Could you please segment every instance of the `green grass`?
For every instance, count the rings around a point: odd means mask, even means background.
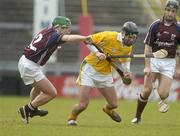
[[[104,99],[91,99],[88,109],[80,115],[78,122],[78,126],[66,126],[67,118],[70,112],[72,107],[77,101],[76,99],[66,99],[58,98],[42,107],[42,108],[50,110],[48,116],[44,117],[37,117],[30,119],[30,124],[27,125],[22,123],[20,117],[17,113],[18,107],[28,102],[28,98],[22,97],[0,97],[0,136],[175,136],[179,135],[180,131],[180,102],[176,102],[170,103],[170,110],[166,114],[162,114],[158,112],[157,106],[157,102],[150,102],[147,106],[144,112],[143,117],[141,124],[134,126],[130,124],[130,122],[134,115],[136,106],[136,101],[119,101],[119,107],[117,111],[120,113],[123,120],[121,123],[117,123],[111,120],[108,116],[103,113],[101,109],[105,102]]]

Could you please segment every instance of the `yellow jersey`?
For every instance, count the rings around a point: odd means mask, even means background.
[[[101,48],[105,55],[106,53],[107,57],[109,55],[127,55],[131,53],[132,51],[132,46],[124,46],[122,43],[122,34],[118,32],[114,31],[103,31],[105,32],[101,32],[91,35],[90,36],[94,44],[100,48]],[[109,74],[112,70],[111,65],[108,61],[104,60],[99,60],[94,53],[91,52],[88,56],[85,57],[85,61],[89,64],[97,71],[103,74]],[[123,62],[130,61],[130,59],[124,58],[122,59],[114,59],[111,61],[118,61]]]

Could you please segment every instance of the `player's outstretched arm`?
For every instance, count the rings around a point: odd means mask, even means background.
[[[87,37],[86,36],[78,35],[63,35],[62,39],[60,40],[67,42],[78,42],[85,41]]]

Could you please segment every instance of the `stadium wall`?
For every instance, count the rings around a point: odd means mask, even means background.
[[[76,97],[78,96],[79,88],[77,84],[76,83],[77,76],[76,75],[70,76],[65,75],[63,76],[48,76],[49,80],[53,83],[57,90],[59,98],[60,97]],[[115,88],[117,95],[119,99],[137,99],[138,95],[142,89],[143,87],[144,80],[142,76],[140,77],[134,77],[132,84],[129,86],[124,85],[119,77],[115,78],[117,77],[114,78]],[[168,98],[169,102],[170,101],[180,100],[180,81],[178,80],[174,80],[170,90],[170,94]],[[102,97],[101,96],[97,89],[93,88],[91,91],[91,97],[96,98]],[[156,94],[156,89],[154,89],[153,93],[151,94],[150,99],[153,100],[158,99],[157,92]],[[157,83],[155,83],[155,88]]]
[[[0,76],[0,95],[10,95],[27,96],[29,95],[31,88],[31,86],[25,86],[20,77],[17,73],[12,73],[8,76],[5,74]],[[58,97],[78,97],[79,87],[76,83],[77,75],[69,75],[65,74],[67,75],[56,76],[58,75],[51,75],[47,76],[48,78],[56,88],[57,90]],[[120,78],[115,76],[114,78],[115,88],[117,95],[119,99],[137,99],[138,95],[142,89],[143,87],[143,80],[144,82],[143,76],[134,77],[133,80],[132,84],[129,86],[124,85],[121,80]],[[169,102],[170,101],[180,100],[180,80],[174,80],[170,90],[170,94],[168,98]],[[94,98],[100,98],[101,96],[97,89],[93,88],[91,92],[91,97]],[[151,100],[155,100],[159,98],[156,94],[156,88],[151,95],[150,98]]]

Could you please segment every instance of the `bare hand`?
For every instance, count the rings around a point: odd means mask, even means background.
[[[128,71],[124,71],[126,72],[123,72],[125,78],[131,78],[132,77],[132,73]]]
[[[104,53],[96,52],[95,55],[101,60],[105,60],[106,59],[106,55]]]

